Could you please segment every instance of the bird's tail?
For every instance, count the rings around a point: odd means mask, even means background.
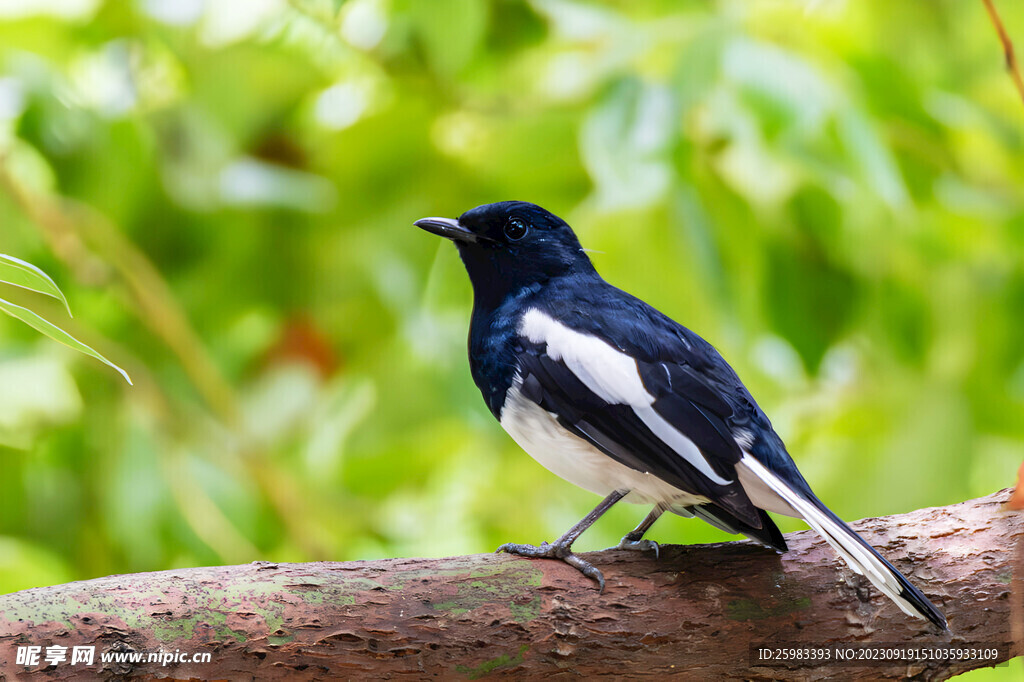
[[[872,584],[893,601],[908,615],[928,620],[943,630],[948,630],[946,618],[932,603],[895,568],[841,519],[812,494],[795,490],[783,480],[749,454],[743,458],[743,463],[777,494],[829,543],[854,572],[865,576]]]

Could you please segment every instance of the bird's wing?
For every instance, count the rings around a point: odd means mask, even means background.
[[[752,503],[737,478],[736,465],[744,454],[727,424],[734,408],[685,361],[637,359],[599,336],[575,329],[534,308],[526,312],[521,322],[518,361],[521,394],[556,416],[563,427],[588,441],[621,464],[651,474],[688,493],[704,496],[734,519],[755,530],[764,527],[765,515]]]

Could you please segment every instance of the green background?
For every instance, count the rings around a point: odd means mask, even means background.
[[[50,0],[0,6],[0,250],[42,266],[66,291],[75,319],[46,298],[4,286],[0,294],[57,322],[128,370],[136,384],[5,317],[0,322],[0,592],[110,574],[209,564],[444,555],[490,551],[502,542],[553,539],[592,507],[597,498],[550,475],[522,453],[492,420],[469,376],[465,352],[471,290],[454,248],[410,225],[426,215],[454,216],[478,204],[507,199],[533,200],[569,220],[606,279],[648,301],[714,343],[744,378],[821,498],[848,520],[958,502],[1013,485],[1024,442],[1024,107],[1003,67],[1001,47],[981,1],[761,2],[430,0],[261,0],[257,2]],[[621,505],[580,540],[582,550],[613,545],[647,510]],[[661,542],[707,542],[731,538],[704,524],[667,517],[650,534]],[[1024,50],[1024,5],[997,1],[1008,30]]]

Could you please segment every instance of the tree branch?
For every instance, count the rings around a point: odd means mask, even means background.
[[[1006,68],[1012,79],[1023,101],[1024,101],[1024,80],[1021,75],[1015,55],[1013,44],[1004,26],[992,0],[983,0],[988,13],[997,33],[1003,49]]]
[[[1014,572],[1014,548],[1024,540],[1024,515],[1003,510],[1009,489],[978,500],[852,524],[948,614],[952,634],[940,634],[927,623],[909,617],[841,564],[825,543],[807,531],[787,536],[791,551],[781,557],[744,541],[711,545],[662,547],[661,559],[615,549],[586,555],[602,569],[609,585],[602,595],[574,569],[559,562],[488,554],[442,559],[395,559],[338,563],[286,564],[265,563],[117,576],[24,591],[0,597],[0,679],[57,680],[99,674],[271,680],[398,676],[475,678],[488,674],[533,678],[555,675],[661,676],[682,672],[682,678],[818,679],[827,677],[940,679],[989,663],[938,660],[854,666],[799,662],[789,667],[750,666],[749,646],[758,643],[1008,643],[1021,616],[1020,571]],[[15,664],[17,646],[96,646],[95,666]],[[110,663],[99,665],[101,652],[160,652],[211,653],[210,663]],[[1002,659],[1022,653],[1020,640],[1003,649]]]

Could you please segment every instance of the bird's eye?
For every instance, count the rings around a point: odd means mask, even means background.
[[[511,241],[516,241],[524,237],[528,230],[527,224],[518,218],[510,218],[506,224],[504,230],[505,236]]]

